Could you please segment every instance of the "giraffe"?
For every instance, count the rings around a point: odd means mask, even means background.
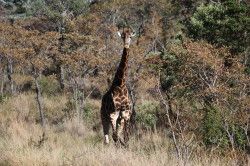
[[[131,102],[129,97],[128,90],[126,84],[126,80],[128,67],[129,47],[131,42],[131,38],[135,35],[131,28],[124,28],[122,33],[118,31],[118,35],[122,38],[124,46],[122,56],[113,81],[108,91],[103,95],[101,109],[101,117],[104,135],[104,143],[107,144],[109,143],[109,134],[110,124],[112,127],[113,133],[112,137],[115,143],[120,142],[124,146],[128,140],[128,126],[131,114],[132,114],[131,106]],[[122,140],[121,136],[122,132],[124,135],[124,139]]]

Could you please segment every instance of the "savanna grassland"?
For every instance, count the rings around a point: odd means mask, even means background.
[[[0,0],[0,166],[17,165],[118,165],[122,166],[131,165],[205,165],[224,166],[249,165],[250,159],[249,121],[250,115],[250,54],[249,50],[250,12],[249,2],[232,0],[214,1],[201,0],[195,1],[143,0],[52,0]],[[121,57],[122,41],[116,33],[124,27],[130,27],[136,34],[131,43],[127,84],[132,102],[133,113],[130,124],[128,146],[115,145],[112,139],[109,145],[103,143],[103,134],[100,116],[101,98],[110,85]]]
[[[84,118],[80,120],[75,117],[71,118],[65,118],[56,124],[51,123],[43,129],[39,123],[37,123],[39,115],[36,109],[36,103],[34,94],[23,94],[12,97],[1,104],[1,143],[0,145],[1,153],[0,157],[1,161],[0,165],[238,165],[244,158],[235,157],[235,152],[227,152],[227,155],[220,156],[220,152],[206,151],[201,147],[197,147],[188,153],[192,153],[189,159],[179,160],[176,156],[172,141],[167,132],[161,131],[137,131],[130,139],[128,148],[116,147],[112,141],[110,145],[104,145],[101,130],[93,130],[93,126],[100,121],[98,109],[93,109],[92,117]],[[60,113],[66,106],[67,99],[64,95],[56,97],[45,97],[44,102],[47,118],[57,118],[61,116]],[[99,101],[88,100],[91,103],[96,103],[95,107],[99,108]],[[47,133],[44,139],[42,135],[44,129]]]

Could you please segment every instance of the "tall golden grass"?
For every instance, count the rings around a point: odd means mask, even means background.
[[[69,119],[66,118],[61,122],[54,124],[47,123],[45,130],[46,133],[44,141],[41,142],[43,130],[40,126],[36,119],[39,119],[36,109],[35,99],[33,94],[21,94],[8,99],[0,104],[0,165],[22,165],[26,166],[33,165],[91,165],[95,166],[102,165],[130,166],[165,165],[173,166],[176,165],[209,165],[207,166],[237,165],[239,161],[229,156],[220,156],[202,151],[196,152],[186,161],[178,159],[172,146],[171,139],[161,132],[157,133],[148,132],[140,134],[140,137],[134,135],[131,137],[128,148],[119,147],[115,146],[111,140],[111,145],[104,145],[103,143],[101,130],[93,131],[91,126],[82,120],[74,117]],[[67,101],[65,96],[59,96],[57,97],[45,98],[44,101],[47,116],[57,116],[56,112],[61,112]],[[96,102],[97,106],[100,103]],[[99,119],[96,120],[98,124]],[[95,111],[99,111],[97,108]]]

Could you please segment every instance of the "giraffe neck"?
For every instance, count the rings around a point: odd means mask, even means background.
[[[128,62],[129,52],[129,48],[125,48],[124,46],[122,57],[120,61],[120,63],[115,75],[111,88],[111,89],[117,86],[120,86],[121,87],[125,85],[125,83],[127,75]]]

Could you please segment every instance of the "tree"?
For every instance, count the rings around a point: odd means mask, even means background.
[[[226,0],[222,2],[204,4],[200,5],[194,13],[190,18],[188,26],[187,25],[189,35],[193,38],[198,39],[204,39],[213,44],[216,44],[220,46],[229,46],[233,52],[241,52],[245,51],[249,44],[250,21],[249,18],[250,10],[249,5],[243,3],[239,3],[234,0]]]
[[[167,93],[172,103],[173,112],[186,118],[181,120],[193,119],[189,126],[189,130],[194,131],[198,129],[193,127],[203,123],[199,119],[205,120],[205,141],[212,140],[210,143],[219,145],[220,147],[222,137],[229,142],[232,148],[246,146],[246,135],[241,128],[248,124],[247,118],[235,118],[238,117],[244,117],[247,112],[249,104],[245,103],[249,100],[248,86],[249,78],[244,72],[244,68],[239,57],[233,59],[234,63],[229,69],[225,64],[225,58],[229,56],[230,52],[227,48],[217,48],[214,46],[203,41],[195,42],[188,40],[181,44],[173,44],[168,47],[168,52],[162,55],[163,61],[161,80],[162,89]],[[239,134],[244,143],[240,142],[235,135]],[[193,116],[195,112],[205,116]],[[221,132],[220,136],[214,133],[216,130]],[[216,124],[211,123],[215,117]],[[185,105],[189,105],[191,107],[186,107]],[[210,126],[216,125],[216,128]]]

